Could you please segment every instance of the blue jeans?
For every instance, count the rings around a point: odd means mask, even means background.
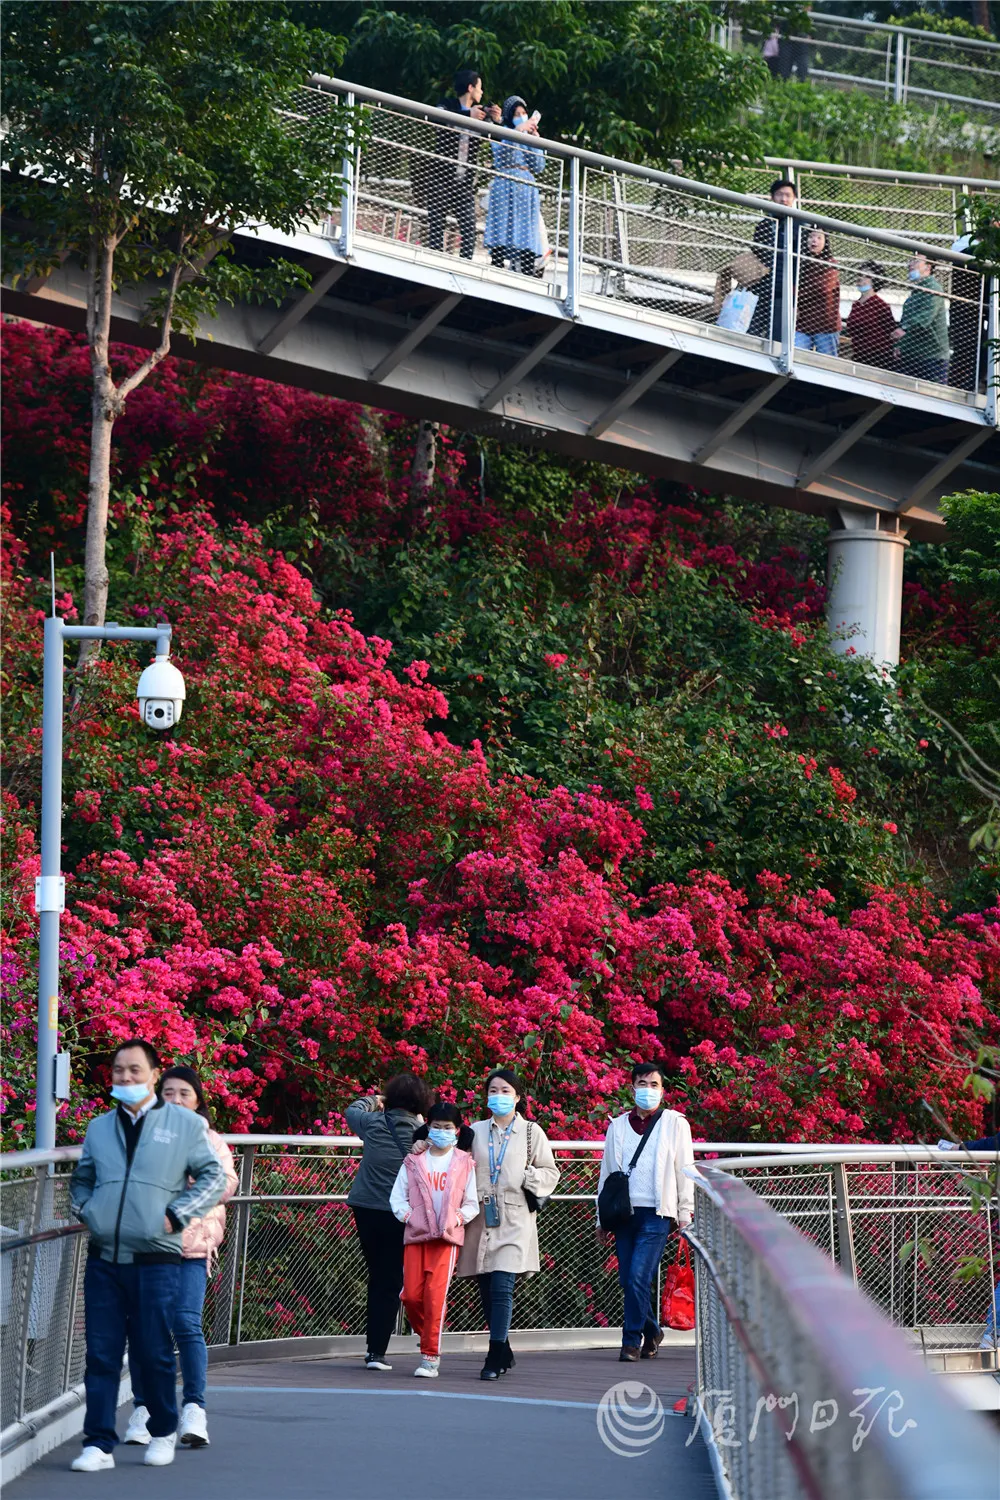
[[[903,372],[919,379],[944,385],[948,383],[948,370],[949,362],[947,358],[920,358],[908,357],[903,359],[902,367]]]
[[[984,1332],[989,1338],[997,1340],[998,1334],[998,1320],[1000,1320],[1000,1281],[998,1281],[991,1299]]]
[[[119,1387],[127,1336],[131,1341],[131,1353],[140,1377],[149,1414],[148,1428],[152,1436],[166,1436],[176,1431],[178,1416],[176,1400],[176,1369],[171,1329],[181,1273],[181,1262],[149,1265],[112,1264],[91,1256],[87,1261],[84,1286],[86,1346],[84,1443],[110,1453],[117,1443],[116,1420]]]
[[[183,1386],[182,1400],[185,1405],[191,1403],[204,1407],[208,1359],[202,1319],[207,1280],[207,1268],[205,1259],[185,1259],[181,1265],[178,1291],[173,1314],[173,1336],[180,1358]],[[131,1379],[135,1406],[146,1406],[141,1368],[134,1371]]]
[[[477,1280],[484,1318],[489,1327],[491,1341],[502,1342],[507,1340],[512,1319],[515,1272],[496,1271],[477,1276]]]
[[[656,1273],[674,1225],[674,1219],[659,1216],[654,1207],[635,1207],[629,1225],[614,1232],[620,1284],[624,1294],[624,1307],[622,1347],[640,1347],[644,1336],[654,1337],[661,1330],[652,1305]]]
[[[840,335],[835,332],[830,332],[811,334],[795,331],[795,347],[803,349],[810,349],[826,355],[839,356],[839,349]]]

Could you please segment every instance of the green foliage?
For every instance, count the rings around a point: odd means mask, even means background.
[[[114,259],[114,286],[151,280],[171,284],[174,323],[189,331],[221,301],[281,297],[304,273],[289,261],[264,272],[233,259],[229,239],[236,225],[258,219],[291,233],[303,217],[321,217],[336,196],[343,122],[334,110],[287,128],[298,90],[311,67],[335,68],[342,50],[330,36],[307,33],[290,21],[282,5],[247,6],[216,0],[196,4],[100,2],[81,5],[42,3],[9,8],[5,13],[5,159],[14,169],[6,186],[6,212],[30,227],[8,253],[13,274],[28,275],[52,268],[71,251],[94,263],[98,245]],[[158,298],[147,309],[152,317],[162,315],[167,299]],[[169,234],[162,218],[165,205],[170,209]]]
[[[740,117],[759,95],[767,71],[756,52],[728,53],[712,41],[712,25],[726,8],[692,0],[682,4],[651,4],[641,0],[547,0],[543,3],[503,0],[457,6],[418,0],[405,5],[320,3],[301,6],[297,10],[349,39],[343,66],[348,79],[430,101],[449,89],[455,69],[467,66],[482,69],[487,99],[498,100],[515,91],[543,113],[542,133],[626,157],[662,161],[675,157],[698,160],[754,151],[755,124]],[[762,16],[797,13],[802,7],[780,3],[756,5]]]
[[[762,101],[762,154],[910,171],[968,172],[972,175],[990,175],[988,161],[1000,147],[1000,130],[971,121],[963,113],[940,105],[933,113],[913,104],[894,104],[861,91],[821,87],[818,83],[769,80]]]
[[[920,9],[901,15],[889,16],[886,24],[950,35],[955,37],[991,41],[995,40],[991,32],[956,15],[948,15]]]
[[[964,491],[945,498],[940,505],[948,524],[947,549],[949,576],[955,583],[996,604],[1000,604],[1000,493]]]

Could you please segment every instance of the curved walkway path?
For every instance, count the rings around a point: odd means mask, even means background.
[[[67,1466],[79,1448],[78,1439],[54,1451],[5,1489],[5,1500],[54,1500],[91,1495],[100,1500],[182,1495],[188,1500],[393,1500],[465,1500],[497,1486],[527,1500],[613,1500],[628,1493],[717,1500],[707,1453],[689,1418],[671,1410],[694,1380],[694,1350],[665,1348],[656,1361],[623,1367],[609,1349],[518,1354],[516,1369],[494,1387],[478,1381],[482,1354],[445,1355],[441,1379],[433,1383],[413,1380],[414,1356],[393,1356],[394,1371],[380,1375],[360,1368],[356,1359],[246,1361],[210,1367],[209,1393],[211,1447],[200,1451],[179,1450],[174,1465],[162,1472],[143,1468],[141,1448],[118,1446],[115,1471],[92,1476],[70,1473]],[[597,1418],[601,1397],[621,1381],[642,1382],[657,1394],[663,1411],[661,1430],[645,1451],[627,1458],[613,1452],[600,1437]],[[652,1399],[635,1391],[639,1405]],[[121,1432],[128,1412],[119,1413]]]

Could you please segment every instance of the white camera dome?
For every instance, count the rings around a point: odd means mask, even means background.
[[[181,673],[165,655],[157,655],[154,661],[141,674],[137,689],[141,717],[146,726],[157,731],[167,730],[179,721],[186,694],[184,679]]]

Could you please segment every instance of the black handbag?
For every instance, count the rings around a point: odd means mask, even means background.
[[[527,1204],[530,1213],[537,1213],[540,1209],[545,1207],[549,1201],[549,1196],[542,1196],[535,1194],[530,1188],[522,1187]],[[527,1164],[532,1166],[534,1153],[531,1121],[527,1123]]]
[[[609,1173],[599,1193],[597,1202],[600,1227],[607,1232],[624,1228],[629,1222],[633,1213],[629,1191],[629,1178],[651,1136],[655,1133],[656,1123],[663,1111],[658,1111],[654,1120],[643,1133],[626,1171],[619,1170]]]

